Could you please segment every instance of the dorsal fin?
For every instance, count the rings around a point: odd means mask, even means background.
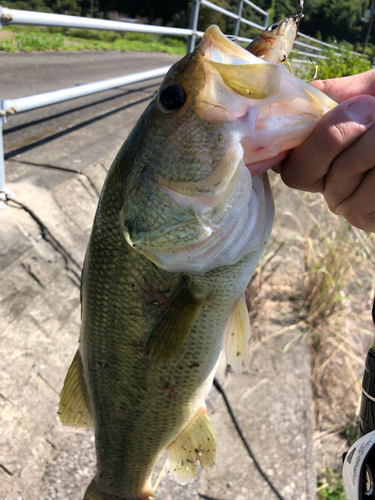
[[[182,484],[186,484],[196,478],[196,462],[199,461],[205,470],[211,470],[215,463],[216,457],[216,440],[205,408],[200,408],[192,420],[177,438],[167,449],[167,466],[178,482]]]
[[[244,293],[236,303],[232,310],[226,326],[224,338],[224,346],[227,362],[231,366],[238,377],[241,374],[247,362],[249,349],[249,344],[251,333],[249,316],[246,304],[245,295]]]
[[[66,376],[60,398],[59,413],[61,421],[67,426],[94,428],[93,423],[87,405],[88,397],[86,385],[83,374],[82,362],[79,352],[78,350],[71,364]]]

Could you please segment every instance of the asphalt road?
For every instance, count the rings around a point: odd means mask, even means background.
[[[3,130],[6,162],[6,177],[8,181],[20,180],[34,171],[26,162],[49,164],[82,169],[94,162],[104,163],[108,165],[160,83],[161,78],[130,85],[26,112],[10,117]],[[41,53],[5,53],[0,56],[0,98],[16,98],[126,75],[173,64],[180,57],[157,53],[135,52],[92,52],[64,53],[55,52]]]

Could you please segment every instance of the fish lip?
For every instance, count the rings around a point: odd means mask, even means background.
[[[261,60],[227,37],[225,36],[217,25],[211,25],[206,31],[199,44],[196,49],[204,61],[205,60],[216,62],[223,62],[220,57],[218,61],[216,59],[217,51],[218,51],[225,56],[235,61],[242,61],[236,64],[267,64],[266,62]]]
[[[249,170],[252,176],[252,177],[260,175],[269,170],[288,157],[292,151],[291,149],[280,152],[277,156],[268,159],[257,162],[246,164],[246,166]]]

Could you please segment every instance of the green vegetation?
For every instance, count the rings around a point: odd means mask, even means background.
[[[345,500],[345,495],[342,482],[338,474],[327,469],[326,469],[318,483],[318,500]]]
[[[12,8],[85,16],[111,18],[117,13],[134,18],[139,17],[143,22],[187,28],[191,5],[190,0],[174,0],[172,9],[170,3],[163,0],[140,0],[136,2],[132,0],[2,0],[2,6]],[[301,24],[301,31],[327,42],[346,40],[354,45],[358,45],[355,50],[362,47],[368,26],[368,21],[364,20],[365,10],[370,8],[370,0],[311,0],[305,2],[304,11],[305,16]],[[270,12],[270,19],[278,20],[299,12],[299,0],[257,0],[256,4],[263,9]],[[227,32],[231,32],[234,25],[234,20],[209,9],[202,5],[200,11],[198,29],[205,29],[208,24],[220,22]],[[263,25],[265,17],[245,3],[243,15],[255,23]],[[238,0],[214,0],[218,5],[232,12],[236,12]],[[250,37],[257,33],[254,29],[242,23],[240,35]],[[375,48],[375,30],[369,42],[374,45],[370,50]]]
[[[85,16],[91,12],[91,5],[90,0],[6,0],[1,3],[2,7],[25,10],[44,12],[51,12],[60,14],[75,15],[81,15]],[[99,1],[94,0],[93,5],[93,14],[97,13],[99,5]]]
[[[108,19],[137,18],[139,22],[187,28],[192,3],[188,0],[174,0],[172,9],[169,3],[162,0],[108,0],[2,0],[2,6],[11,8]],[[368,21],[364,20],[364,15],[370,4],[370,0],[309,0],[304,7],[304,18],[301,23],[301,31],[321,40],[331,43],[335,41],[350,43],[349,49],[361,52],[368,27]],[[155,37],[151,40],[137,39],[120,36],[114,40],[106,40],[92,36],[88,42],[85,35],[76,35],[65,32],[63,39],[49,40],[41,35],[28,36],[24,41],[19,35],[11,43],[7,40],[1,42],[1,50],[79,50],[84,48],[108,50],[160,50],[172,53],[181,53],[176,44],[171,48],[173,38],[166,43],[164,39]],[[275,21],[294,14],[300,10],[298,0],[257,0],[255,4],[270,13],[270,20]],[[208,25],[219,22],[223,30],[228,33],[233,32],[235,20],[201,5],[199,12],[198,29],[205,30]],[[260,25],[264,24],[264,16],[244,3],[242,16]],[[260,31],[242,22],[239,33],[241,37],[254,38]],[[215,0],[216,4],[234,13],[237,9],[237,0]],[[375,29],[374,28],[366,52],[370,60],[375,56]],[[332,61],[330,61],[322,71],[328,71]],[[345,70],[335,75],[346,74]],[[90,46],[79,45],[86,43]],[[99,42],[94,45],[93,40]],[[72,42],[76,47],[72,49]],[[158,44],[164,45],[161,49]],[[115,46],[109,44],[116,42]],[[349,66],[353,63],[348,61]]]
[[[327,48],[323,50],[322,55],[328,57],[328,59],[319,61],[318,66],[318,79],[324,79],[348,76],[369,70],[371,67],[370,61],[362,56],[357,55],[350,51],[348,47],[344,45],[339,45],[337,50]],[[337,52],[341,52],[341,56],[337,56]]]
[[[152,35],[137,33],[124,33],[90,30],[51,28],[46,28],[15,26],[5,27],[1,30],[9,33],[9,39],[0,40],[0,50],[11,52],[16,51],[37,51],[58,50],[65,51],[88,50],[112,50],[127,51],[131,50],[144,51],[154,51],[163,52],[171,54],[184,54],[186,50],[186,42],[183,40],[169,37]]]
[[[325,234],[322,235],[321,226],[315,227],[312,235],[306,239],[305,260],[306,269],[308,272],[306,283],[307,296],[306,303],[307,316],[306,321],[310,326],[315,327],[328,317],[332,315],[344,297],[342,289],[354,272],[352,259],[348,259],[348,251],[351,257],[355,257],[359,250],[354,243],[354,238],[350,238],[349,230],[350,228],[349,224],[342,224],[338,232],[336,225]]]
[[[317,71],[316,78],[321,79],[337,78],[361,73],[371,69],[370,60],[361,55],[352,51],[352,48],[345,44],[338,44],[336,49],[324,48],[321,54],[327,57],[327,59],[314,59],[314,55],[311,53],[311,57],[317,67]],[[307,64],[302,67],[296,68],[295,75],[306,81],[310,81],[314,77],[315,71],[315,66]],[[301,55],[291,52],[290,59],[296,58],[299,59]]]

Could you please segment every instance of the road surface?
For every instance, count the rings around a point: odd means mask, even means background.
[[[160,78],[141,83],[122,87],[23,113],[10,117],[4,127],[4,137],[5,157],[9,160],[6,164],[6,179],[10,181],[25,177],[35,169],[14,160],[50,164],[82,169],[93,162],[105,162],[108,169],[114,151],[119,148],[161,81]],[[139,52],[86,52],[15,53],[2,53],[0,59],[0,98],[15,98],[79,85],[143,71],[173,64],[179,57],[166,54]]]

